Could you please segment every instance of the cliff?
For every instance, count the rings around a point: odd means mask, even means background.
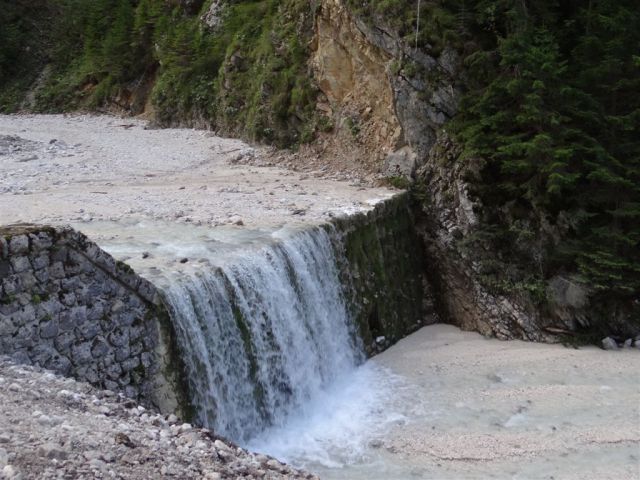
[[[244,2],[217,0],[142,0],[138,2],[96,0],[82,13],[71,0],[34,8],[33,3],[17,2],[4,9],[2,22],[31,18],[18,30],[6,29],[5,58],[22,58],[15,66],[2,68],[18,75],[0,77],[5,93],[0,102],[3,112],[25,107],[37,111],[95,108],[149,116],[160,125],[196,126],[275,145],[306,149],[330,163],[338,157],[397,186],[411,187],[416,227],[423,239],[430,283],[438,288],[436,303],[441,319],[502,338],[552,340],[563,334],[587,342],[609,334],[622,338],[636,333],[640,327],[640,284],[638,143],[631,133],[638,128],[637,59],[619,45],[637,41],[639,17],[631,2],[560,8],[552,2],[487,4],[480,2],[424,3],[395,1],[301,0]],[[44,37],[34,34],[43,19],[52,17],[54,26]],[[22,39],[30,51],[22,57],[18,53]]]

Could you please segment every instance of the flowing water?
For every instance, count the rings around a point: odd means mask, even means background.
[[[189,374],[190,389],[197,409],[198,421],[235,440],[246,442],[270,426],[283,427],[293,412],[301,412],[308,408],[310,402],[346,372],[353,370],[363,359],[362,350],[344,300],[331,240],[325,229],[315,229],[248,253],[242,261],[190,273],[166,290],[166,298],[170,307]]]
[[[399,378],[370,362],[366,363],[361,342],[346,299],[339,269],[341,251],[339,234],[331,229],[256,231],[244,229],[209,229],[152,223],[118,226],[118,235],[113,235],[113,224],[95,224],[91,236],[100,238],[100,244],[117,257],[128,261],[138,271],[162,288],[170,310],[187,370],[189,386],[199,423],[253,450],[271,454],[285,461],[323,473],[341,472],[344,466],[370,462],[370,444],[390,425],[404,420],[390,405],[402,387]],[[180,258],[188,258],[188,262],[181,265]]]

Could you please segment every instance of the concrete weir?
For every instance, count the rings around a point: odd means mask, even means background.
[[[38,365],[129,396],[244,442],[271,425],[285,422],[288,415],[342,373],[361,363],[367,354],[380,351],[431,320],[417,236],[412,232],[406,195],[399,195],[365,212],[316,226],[272,229],[213,228],[152,222],[99,222],[83,225],[89,237],[70,227],[19,225],[4,228],[0,237],[1,254],[0,265],[0,354],[8,354],[19,362]],[[289,349],[308,341],[305,351],[319,351],[318,364],[309,363],[309,376],[295,381],[285,364],[296,356]],[[258,374],[278,351],[283,365],[262,378]],[[260,344],[262,335],[284,335],[276,348],[271,340]],[[305,387],[316,371],[326,371],[317,385]],[[272,408],[265,405],[265,391],[270,397],[283,395]],[[326,332],[304,333],[307,325],[311,330],[326,320]],[[229,393],[235,384],[238,389],[223,398],[213,392],[219,386]],[[334,365],[327,360],[346,354],[350,359]],[[236,338],[237,349],[219,356]],[[207,334],[193,343],[202,327]],[[251,406],[242,407],[244,394]],[[249,429],[246,419],[256,417]],[[301,388],[300,399],[291,394]],[[340,317],[342,328],[333,323]],[[280,299],[280,292],[291,289]],[[283,391],[282,381],[290,385]]]

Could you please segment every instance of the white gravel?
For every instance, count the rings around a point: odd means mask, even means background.
[[[292,468],[264,455],[253,454],[205,430],[180,422],[173,414],[166,417],[137,405],[131,400],[109,391],[101,391],[71,379],[66,379],[34,367],[18,366],[0,356],[0,402],[2,406],[0,417],[0,479],[12,480],[43,479],[99,479],[104,478],[142,480],[161,478],[218,480],[227,479],[318,479],[313,475]]]
[[[143,120],[91,115],[0,115],[0,224],[27,222],[60,224],[101,220],[142,219],[168,220],[207,226],[230,225],[259,227],[323,222],[335,216],[371,209],[377,202],[393,195],[394,191],[384,188],[369,188],[345,176],[344,181],[325,179],[322,171],[299,173],[275,167],[255,167],[243,164],[250,157],[267,156],[266,152],[238,140],[216,137],[211,132],[186,129],[147,130]]]

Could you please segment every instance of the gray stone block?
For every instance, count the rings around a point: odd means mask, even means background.
[[[143,344],[140,340],[139,342],[132,342],[130,345],[130,354],[133,356],[141,354],[144,350],[144,348]]]
[[[60,299],[63,305],[70,307],[76,304],[76,298],[74,293],[72,292],[66,292],[68,293],[63,293],[60,297]]]
[[[121,366],[124,371],[129,371],[134,369],[138,367],[141,363],[139,358],[137,357],[132,357],[122,362]]]
[[[141,354],[141,361],[143,366],[147,369],[154,363],[154,359],[152,354],[147,352],[145,352]]]
[[[0,336],[13,336],[17,332],[18,328],[14,322],[9,318],[3,315],[0,315]],[[4,352],[0,352],[0,354]]]
[[[108,353],[111,348],[104,338],[98,335],[93,341],[91,350],[92,356],[96,359],[100,358],[104,356]]]
[[[51,345],[45,344],[39,344],[35,345],[30,354],[32,362],[36,365],[46,368],[48,368],[52,359],[59,357],[58,353]]]
[[[69,350],[70,346],[76,341],[76,335],[72,332],[65,332],[60,334],[56,337],[54,341],[54,345],[58,352],[62,354],[66,354]]]
[[[0,303],[0,320],[4,316],[8,316],[13,314],[23,307],[17,299],[10,300],[6,297],[2,300],[10,303]]]
[[[18,274],[18,280],[20,284],[21,291],[28,291],[34,287],[38,282],[31,270]]]
[[[29,238],[25,235],[16,235],[11,238],[9,242],[9,253],[14,254],[21,254],[26,253],[29,249]]]
[[[53,279],[61,279],[65,277],[65,273],[64,266],[62,262],[54,262],[56,263],[52,263],[49,267],[49,276]]]
[[[24,326],[29,325],[35,325],[37,321],[36,309],[32,304],[28,304],[17,311],[10,316],[10,317],[15,324]]]
[[[31,358],[30,357],[25,350],[17,350],[19,351],[14,351],[11,355],[12,360],[16,363],[23,364],[31,364],[32,362]]]
[[[97,323],[93,322],[83,322],[78,326],[76,330],[79,338],[83,340],[90,340],[97,336],[101,331],[100,327]]]
[[[34,270],[40,270],[45,268],[49,266],[49,256],[47,252],[43,252],[38,255],[30,257],[30,262]]]
[[[103,382],[104,388],[113,391],[117,391],[119,388],[119,384],[118,386],[117,382],[111,380],[105,379]]]
[[[51,320],[40,323],[40,337],[44,339],[49,339],[53,338],[57,336],[59,331],[58,324],[58,319],[51,319]]]
[[[105,371],[107,376],[114,381],[117,381],[122,373],[122,369],[119,363],[113,363],[113,364],[107,367]]]
[[[43,317],[47,315],[52,318],[58,315],[64,308],[57,298],[53,297],[49,297],[38,305],[39,317]],[[40,313],[41,310],[44,314]]]
[[[10,259],[11,267],[14,273],[20,273],[25,272],[31,269],[31,264],[27,256],[12,256]]]
[[[45,232],[39,232],[36,234],[29,234],[29,238],[31,242],[31,247],[32,251],[36,252],[44,250],[48,250],[52,246],[53,242],[52,238],[49,233]]]
[[[21,291],[21,286],[18,277],[14,275],[10,275],[12,276],[7,277],[2,280],[2,287],[4,291],[5,296],[9,296],[14,295]]]
[[[37,280],[40,284],[44,284],[48,282],[50,277],[49,278],[49,273],[48,269],[44,268],[43,269],[36,271],[34,274]]]
[[[55,355],[57,356],[52,357],[47,366],[49,368],[64,375],[69,375],[72,367],[72,363],[69,359],[64,356],[60,355]]]
[[[71,346],[72,358],[73,362],[76,366],[85,364],[92,361],[91,346],[91,342],[84,342],[79,344]]]
[[[122,362],[130,357],[131,353],[130,354],[130,349],[128,345],[124,345],[124,346],[117,347],[114,349],[115,355],[115,360],[118,362]]]
[[[37,333],[37,329],[35,325],[31,324],[31,325],[19,327],[17,334],[13,338],[14,350],[22,349],[27,349],[32,348],[38,343],[39,339]]]
[[[60,284],[62,289],[66,291],[74,291],[79,287],[80,283],[80,277],[76,276],[75,277],[65,278],[62,279]]]
[[[119,347],[127,345],[128,347],[129,339],[129,335],[127,330],[117,327],[113,331],[108,338],[110,343],[115,346]]]

